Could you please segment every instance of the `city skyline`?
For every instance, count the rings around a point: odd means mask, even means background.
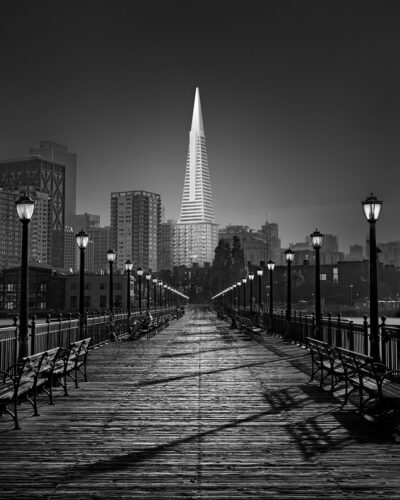
[[[372,191],[385,202],[377,229],[377,239],[382,242],[400,240],[400,230],[396,226],[400,205],[397,194],[399,151],[398,145],[400,100],[398,93],[400,73],[396,63],[400,47],[398,31],[399,9],[395,4],[370,2],[270,2],[232,3],[229,10],[211,3],[189,4],[153,2],[149,5],[132,6],[130,2],[90,2],[72,7],[69,2],[26,2],[18,1],[4,5],[1,20],[0,60],[6,76],[0,84],[0,158],[4,160],[27,155],[28,149],[47,139],[64,144],[78,156],[77,211],[100,214],[103,226],[110,223],[110,192],[141,189],[160,193],[168,218],[178,219],[187,152],[187,139],[194,88],[201,87],[216,221],[222,227],[230,223],[260,228],[266,219],[278,223],[283,247],[302,240],[315,229],[338,235],[340,249],[347,253],[350,244],[364,244],[368,228],[360,204]]]

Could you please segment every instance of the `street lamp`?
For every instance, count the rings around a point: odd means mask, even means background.
[[[139,293],[139,309],[140,315],[142,312],[141,293],[141,279],[143,275],[143,270],[140,266],[137,270],[138,279]]]
[[[269,300],[269,311],[270,323],[270,327],[272,330],[273,322],[273,272],[275,265],[274,261],[270,259],[267,263],[267,267],[269,272],[270,293]]]
[[[114,309],[113,288],[113,264],[116,257],[116,252],[112,249],[107,250],[107,259],[109,263],[110,270],[109,279],[109,301],[110,323],[111,332],[110,335],[110,340],[115,342],[116,336],[114,330],[114,322],[113,313]]]
[[[159,300],[160,312],[162,315],[162,295],[163,281],[161,280],[158,281],[159,289]]]
[[[22,225],[22,254],[21,258],[20,297],[20,315],[19,338],[19,359],[28,356],[28,226],[34,212],[35,202],[28,196],[24,194],[15,202],[18,215]]]
[[[84,313],[85,315],[84,306],[84,282],[85,260],[85,250],[88,244],[89,239],[89,235],[82,229],[76,236],[76,241],[79,249],[80,257],[80,276],[79,299],[79,304],[80,326],[80,339],[82,340],[84,337]]]
[[[291,308],[291,263],[293,262],[294,258],[294,253],[289,247],[289,249],[285,251],[285,254],[287,262],[287,308],[286,312],[287,326],[287,335],[291,334],[290,333]]]
[[[235,282],[232,286],[232,304],[233,312],[235,311],[236,305],[236,288],[237,286]]]
[[[153,277],[152,281],[153,285],[154,303],[154,307],[155,311],[154,312],[156,318],[157,308],[157,292],[156,294],[157,288],[157,284],[158,282],[156,277]]]
[[[149,311],[150,307],[150,285],[151,275],[150,273],[146,273],[147,288],[147,311]]]
[[[130,294],[131,290],[131,272],[133,268],[133,264],[131,260],[127,260],[125,264],[125,268],[127,272],[127,307],[128,325],[129,333],[131,333],[131,324],[130,320],[131,316],[131,298]]]
[[[163,284],[164,290],[164,295],[165,311],[165,315],[167,312],[168,303],[167,298],[168,300],[167,294],[167,290],[168,286],[167,283],[165,283]]]
[[[246,288],[247,278],[242,278],[243,290],[243,310],[245,313],[246,309]]]
[[[255,273],[251,272],[248,274],[248,278],[250,282],[250,315],[252,312],[252,306],[253,292],[253,288],[252,286],[254,278],[254,274]]]
[[[376,236],[376,230],[375,223],[379,218],[382,206],[382,201],[379,201],[372,193],[366,200],[362,202],[363,209],[370,228],[369,240],[370,256],[369,260],[370,262],[370,352],[371,356],[378,361],[380,360],[379,343],[379,331],[378,308],[377,272],[377,259]]]
[[[237,297],[238,311],[238,315],[240,312],[240,288],[242,283],[240,282],[242,281],[237,281],[237,288],[238,288],[237,293]]]
[[[311,235],[312,244],[315,251],[315,306],[316,328],[316,338],[322,341],[321,318],[321,308],[320,285],[320,249],[322,246],[324,236],[316,229]]]
[[[260,266],[257,270],[258,282],[258,287],[259,305],[259,310],[261,313],[262,303],[262,282],[263,270]]]

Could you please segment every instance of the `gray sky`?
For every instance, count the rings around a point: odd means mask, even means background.
[[[195,86],[200,88],[216,219],[222,225],[229,223],[260,227],[268,213],[269,222],[278,222],[283,245],[301,240],[317,227],[323,232],[338,234],[341,249],[347,252],[349,243],[363,243],[368,228],[359,202],[372,191],[385,202],[377,229],[378,241],[400,240],[398,218],[400,211],[399,183],[400,41],[400,3],[393,1],[265,1],[148,1],[25,1],[16,0],[0,2],[0,159],[23,156],[43,138],[66,144],[78,157],[78,211],[100,214],[104,225],[109,222],[110,191],[144,189],[161,194],[167,218],[179,218]]]

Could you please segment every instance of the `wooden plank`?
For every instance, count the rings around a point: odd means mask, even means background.
[[[21,431],[15,431],[8,416],[0,417],[0,498],[232,498],[376,498],[398,498],[400,482],[398,471],[400,466],[399,435],[395,420],[387,419],[382,429],[360,417],[353,405],[341,408],[339,399],[319,389],[317,383],[309,383],[310,356],[301,348],[264,335],[262,345],[217,320],[212,313],[199,309],[194,309],[152,338],[111,343],[91,352],[88,361],[88,381],[75,390],[69,382],[70,397],[63,397],[59,388],[55,390],[55,406],[48,406],[45,394],[39,397],[39,417],[33,417],[30,405],[22,404],[20,412]]]

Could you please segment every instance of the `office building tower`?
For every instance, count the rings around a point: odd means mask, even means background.
[[[172,271],[174,263],[174,246],[176,227],[177,223],[173,220],[169,220],[166,222],[160,224],[160,242],[158,258],[158,270],[168,270]]]
[[[0,162],[0,186],[9,190],[20,190],[23,185],[27,191],[36,191],[48,195],[50,201],[49,208],[50,209],[49,216],[50,217],[49,228],[50,233],[49,244],[50,265],[59,268],[63,268],[64,264],[64,231],[65,219],[64,215],[65,211],[64,203],[65,199],[65,167],[48,161],[41,158],[23,158],[25,159],[7,160]]]
[[[76,213],[76,195],[77,173],[77,154],[69,152],[67,146],[55,143],[56,142],[45,140],[47,141],[40,141],[38,148],[30,148],[29,151],[30,154],[41,158],[49,162],[65,166],[65,225],[74,226],[74,222],[73,218]]]
[[[117,253],[116,262],[116,269],[124,270],[126,261],[131,259],[135,267],[141,266],[145,271],[150,269],[154,272],[158,270],[157,260],[159,244],[161,216],[161,198],[159,194],[143,191],[128,191],[111,193],[111,245]]]
[[[33,215],[29,225],[28,257],[29,261],[35,261],[44,264],[48,264],[49,258],[49,245],[50,233],[49,229],[50,217],[50,204],[48,195],[37,191],[28,191],[26,187],[22,187],[21,190],[8,190],[0,187],[0,268],[5,268],[20,265],[21,257],[22,231],[22,225],[18,217],[15,204],[16,200],[21,196],[22,192],[27,192],[36,203]]]
[[[218,242],[218,226],[214,221],[214,213],[208,164],[205,138],[199,90],[196,88],[191,128],[189,135],[189,145],[179,223],[176,226],[174,246],[174,265],[180,265],[191,266],[194,262],[202,266],[206,262],[212,263],[214,256],[214,250]]]

